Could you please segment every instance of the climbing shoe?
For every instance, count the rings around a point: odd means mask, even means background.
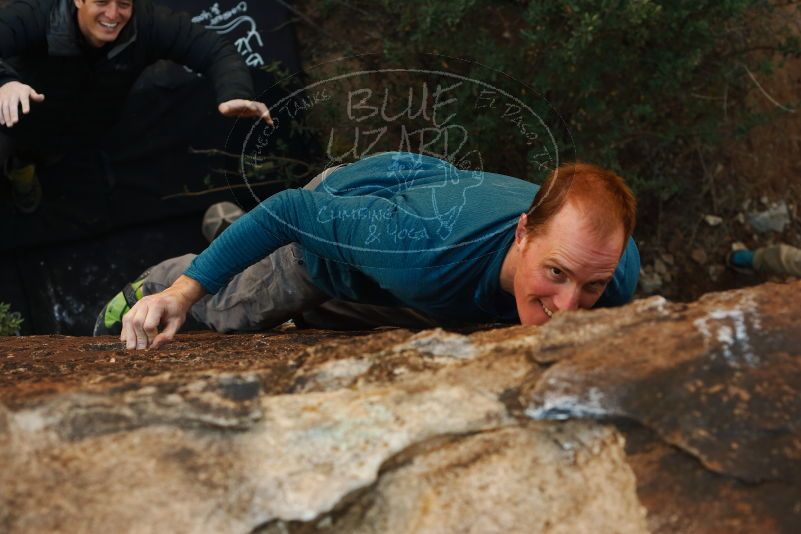
[[[42,195],[42,190],[34,164],[30,164],[18,167],[11,164],[6,169],[5,173],[11,183],[12,198],[15,206],[18,211],[25,214],[29,214],[36,211],[41,203]]]
[[[108,335],[119,335],[121,331],[123,316],[143,297],[143,286],[145,279],[149,272],[145,272],[135,281],[124,286],[122,290],[109,301],[103,308],[97,317],[93,332],[93,336]]]

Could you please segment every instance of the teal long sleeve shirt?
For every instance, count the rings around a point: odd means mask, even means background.
[[[235,275],[284,245],[294,242],[301,244],[312,283],[334,298],[375,305],[407,307],[423,312],[447,324],[499,322],[520,322],[513,297],[500,288],[500,268],[512,242],[518,217],[528,209],[539,187],[520,179],[481,171],[459,170],[446,161],[417,154],[392,152],[373,156],[336,170],[316,190],[292,189],[275,194],[235,222],[192,262],[185,274],[199,282],[209,293],[215,293]],[[613,277],[596,306],[615,306],[629,301],[636,287],[640,265],[637,247],[631,239]]]

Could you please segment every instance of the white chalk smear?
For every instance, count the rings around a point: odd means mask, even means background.
[[[597,387],[590,387],[585,397],[561,392],[547,392],[539,405],[532,405],[526,409],[525,414],[529,417],[536,420],[566,420],[572,418],[597,418],[612,415],[615,410],[611,409],[602,392]]]
[[[715,309],[692,323],[702,335],[707,349],[713,339],[717,340],[722,350],[722,354],[727,363],[734,367],[738,367],[744,363],[750,366],[758,366],[759,360],[754,351],[748,332],[748,320],[753,331],[758,331],[761,327],[761,321],[753,300],[744,298],[742,309]]]
[[[471,341],[469,337],[463,335],[447,332],[439,328],[433,330],[420,333],[413,336],[404,343],[396,346],[394,350],[398,351],[409,350],[415,350],[425,355],[450,359],[461,360],[466,360],[476,357],[479,353],[476,347]]]

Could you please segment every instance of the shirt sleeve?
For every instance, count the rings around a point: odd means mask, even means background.
[[[631,301],[636,290],[639,279],[640,267],[640,258],[638,250],[634,240],[630,238],[626,249],[617,267],[613,278],[609,283],[601,297],[594,307],[611,307],[623,305]]]
[[[385,198],[369,196],[344,197],[301,189],[291,189],[274,195],[240,218],[216,239],[206,250],[196,257],[184,274],[196,280],[210,293],[216,293],[234,276],[279,248],[292,242],[298,242],[308,251],[325,258],[355,266],[363,266],[392,260],[376,253],[376,228],[378,224],[387,223],[396,225],[403,222],[404,216],[398,215],[396,206]],[[394,249],[386,251],[403,253],[408,241],[395,240]],[[407,253],[406,259],[420,256]]]
[[[214,87],[218,104],[233,99],[254,99],[254,90],[250,72],[235,47],[216,33],[192,22],[188,13],[174,12],[165,6],[154,6],[152,34],[155,55],[154,59],[168,59],[186,66],[210,79]]]
[[[46,6],[34,1],[27,2],[15,2],[0,9],[0,85],[13,81],[20,81],[20,75],[4,60],[17,55],[44,42],[47,10]]]

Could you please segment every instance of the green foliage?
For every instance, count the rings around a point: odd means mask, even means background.
[[[0,303],[0,336],[5,336],[18,335],[20,327],[23,321],[19,312],[10,312],[10,305],[6,303]]]
[[[562,160],[577,159],[610,167],[630,179],[642,199],[665,199],[677,191],[694,187],[692,176],[701,176],[700,158],[754,125],[773,118],[747,108],[745,96],[757,89],[747,73],[765,77],[784,57],[799,56],[799,41],[788,26],[798,14],[794,4],[778,6],[766,0],[523,0],[502,2],[487,0],[414,0],[363,2],[327,2],[327,10],[350,8],[368,14],[374,27],[386,28],[381,35],[385,63],[418,68],[440,68],[507,88],[536,110],[549,125],[563,153]],[[492,148],[484,167],[536,179],[539,173],[522,138],[498,116],[478,115],[466,108],[457,117],[478,146]],[[476,88],[463,86],[461,98]]]

